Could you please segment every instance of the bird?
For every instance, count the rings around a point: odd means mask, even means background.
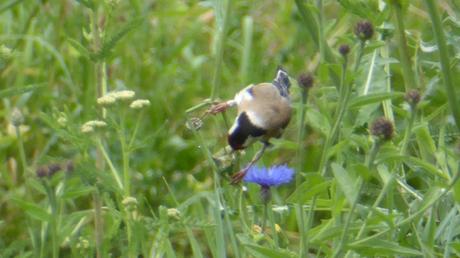
[[[237,115],[231,128],[229,129],[227,139],[229,144],[233,151],[243,150],[258,140],[263,144],[262,148],[258,151],[246,167],[232,176],[232,185],[241,182],[249,168],[255,164],[262,156],[265,151],[270,145],[269,139],[274,138],[279,138],[289,123],[292,111],[289,90],[291,84],[288,73],[282,68],[278,67],[275,78],[272,82],[267,82],[255,84],[251,84],[238,92],[233,99],[215,104],[207,112],[213,115],[223,112],[231,107],[237,107]]]

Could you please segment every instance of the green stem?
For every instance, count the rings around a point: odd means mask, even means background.
[[[103,235],[104,229],[103,230],[102,209],[102,201],[99,190],[96,187],[93,193],[94,218],[95,232],[96,248],[97,258],[101,258],[102,256]]]
[[[403,74],[405,85],[406,91],[413,88],[417,88],[417,86],[412,67],[405,33],[404,16],[402,8],[398,3],[393,5],[396,17],[396,29],[398,37],[398,44],[400,57],[401,67]]]
[[[242,59],[240,69],[240,74],[241,80],[243,85],[247,85],[249,81],[248,75],[250,66],[251,54],[253,38],[253,21],[252,17],[248,16],[245,16],[243,22],[243,46]]]
[[[121,123],[121,127],[119,132],[119,136],[121,145],[122,157],[123,169],[124,193],[125,197],[131,196],[131,178],[129,168],[129,148],[127,145],[125,131],[124,120],[122,117]]]
[[[342,120],[348,105],[348,100],[351,94],[351,90],[348,83],[346,83],[346,75],[348,63],[348,59],[345,55],[342,67],[342,72],[339,87],[339,102],[338,107],[336,112],[336,116],[334,124],[331,130],[327,136],[323,147],[318,170],[323,178],[326,173],[327,162],[328,158],[327,156],[330,145],[334,142],[337,135],[342,122]],[[312,224],[318,196],[319,195],[315,194],[312,199],[309,211],[309,215],[305,229],[305,232],[308,232]],[[362,44],[360,50],[362,52]],[[304,240],[308,243],[308,239]]]
[[[262,225],[261,223],[262,232],[266,232],[266,223],[268,215],[268,205],[269,204],[265,203],[263,205],[264,208],[263,215]]]
[[[364,49],[366,41],[360,40],[359,51],[358,49],[358,54],[353,70],[356,73],[358,70],[362,60],[362,58],[364,54]]]
[[[324,38],[323,23],[324,12],[323,5],[323,1],[321,0],[317,0],[318,18],[318,34],[319,44],[320,56],[321,62],[325,61],[326,57],[325,50],[326,52],[326,42]]]
[[[107,152],[104,147],[101,139],[99,137],[96,141],[98,148],[98,149],[102,155],[109,166],[110,170],[111,171],[114,178],[118,185],[120,190],[123,190],[124,188],[122,181],[117,170],[114,166]]]
[[[355,197],[353,201],[346,221],[341,234],[340,240],[334,254],[333,253],[333,257],[340,257],[343,248],[346,244],[346,238],[350,225],[351,222],[353,218],[353,214],[355,210],[360,196],[363,188],[363,181],[361,177],[359,177],[358,180],[358,189]]]
[[[217,4],[224,4],[223,11],[222,23],[219,25],[216,21],[217,27],[217,34],[215,60],[215,66],[213,78],[213,85],[211,93],[210,99],[213,100],[218,96],[218,92],[221,81],[221,74],[223,61],[224,47],[225,39],[226,35],[227,19],[231,0],[224,0],[222,1],[217,1],[216,5]]]
[[[343,247],[346,246],[347,239],[346,238],[349,228],[351,222],[354,216],[353,216],[363,188],[364,184],[362,177],[358,177],[358,188],[355,198],[354,196],[353,202],[346,221],[344,226],[338,246],[335,253],[334,253],[333,257],[339,257],[342,252]],[[370,171],[372,169],[375,158],[380,148],[380,141],[378,138],[373,144],[370,152],[366,159],[366,165]]]
[[[351,95],[351,90],[348,83],[346,83],[346,75],[348,59],[345,55],[344,60],[342,67],[342,71],[339,90],[339,101],[335,115],[336,116],[333,127],[326,138],[325,144],[324,144],[321,157],[319,166],[319,170],[322,176],[326,174],[327,153],[331,144],[336,140],[338,133],[342,123],[343,117],[347,108],[350,95]]]
[[[218,174],[218,169],[213,159],[210,151],[206,144],[202,135],[199,131],[193,131],[207,160],[211,167],[213,172],[214,182],[214,200],[215,202],[214,217],[216,225],[216,237],[217,257],[226,257],[226,244],[224,230],[224,225],[222,219],[222,212],[224,212],[224,217],[229,233],[231,245],[233,249],[235,257],[240,257],[240,249],[238,248],[236,239],[232,227],[227,225],[231,225],[230,219],[226,211],[226,206],[221,192],[222,190],[220,183],[220,178]]]
[[[53,189],[48,183],[45,178],[43,182],[44,187],[46,190],[50,207],[51,209],[51,214],[53,219],[49,222],[50,224],[51,232],[51,236],[52,256],[54,258],[58,258],[59,256],[59,249],[57,237],[57,225],[58,217],[57,208],[56,197],[55,193]]]
[[[22,175],[25,179],[26,175],[27,164],[24,146],[21,131],[20,133],[20,128],[19,126],[15,126],[15,130],[17,138],[18,147],[20,159],[22,170]]]
[[[422,207],[416,212],[407,217],[403,220],[396,224],[394,226],[375,234],[368,237],[357,240],[349,244],[352,245],[358,245],[379,237],[391,231],[392,230],[399,228],[406,225],[407,224],[412,223],[412,221],[420,216],[420,215],[425,213],[427,209],[431,208],[434,205],[439,202],[440,199],[444,196],[451,193],[450,192],[450,191],[456,183],[460,177],[460,163],[458,163],[457,174],[456,172],[455,176],[447,188],[444,189],[444,191],[440,191],[440,194],[435,198],[429,200],[431,201]]]
[[[273,211],[271,207],[272,207],[272,205],[268,205],[270,206],[266,208],[267,213],[270,224],[271,229],[273,236],[275,244],[275,247],[278,248],[280,247],[279,238],[278,233],[276,229],[276,225]]]
[[[453,113],[454,119],[456,123],[458,130],[460,130],[460,108],[456,96],[456,92],[455,88],[454,81],[450,67],[450,61],[449,54],[446,42],[447,42],[444,34],[440,17],[437,4],[432,0],[425,0],[427,6],[427,10],[430,15],[436,40],[438,45],[441,65],[441,69],[443,74],[444,84],[445,88],[448,98],[449,105]]]
[[[411,112],[407,126],[405,132],[402,144],[400,153],[402,154],[400,155],[405,155],[407,151],[407,147],[410,140],[410,137],[412,132],[413,124],[414,124],[417,112],[417,108],[416,107],[412,108],[411,106]]]
[[[299,257],[304,257],[308,250],[308,245],[307,232],[305,231],[305,227],[303,209],[303,205],[300,200],[301,198],[301,193],[299,189],[301,182],[302,177],[301,172],[304,167],[304,145],[305,125],[304,127],[305,120],[306,108],[306,104],[308,97],[308,90],[302,88],[302,94],[300,110],[299,115],[299,128],[297,141],[298,147],[297,152],[298,168],[297,166],[296,181],[297,196],[296,213],[299,230],[300,240]]]

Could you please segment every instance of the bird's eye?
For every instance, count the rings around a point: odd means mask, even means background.
[[[284,77],[283,80],[283,81],[285,85],[289,85],[290,83],[290,81],[288,77]]]

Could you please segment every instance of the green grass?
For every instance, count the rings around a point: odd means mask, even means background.
[[[460,6],[455,0],[290,1],[264,1],[90,0],[36,1],[6,0],[0,3],[0,158],[0,257],[259,257],[374,257],[460,257],[459,229],[460,224],[459,141],[459,98]],[[260,198],[260,188],[254,184],[230,185],[230,176],[245,166],[262,145],[258,142],[236,156],[225,153],[226,134],[235,116],[234,109],[217,116],[203,116],[212,101],[227,100],[248,84],[272,80],[279,64],[292,76],[291,98],[295,114],[282,138],[272,140],[273,145],[257,164],[267,166],[286,163],[296,171],[296,182],[272,189],[272,199],[266,206]],[[369,126],[382,115],[392,121],[395,131],[391,140],[384,141],[370,134]],[[116,90],[134,90],[136,97],[108,106],[97,105],[97,98]],[[375,32],[371,39],[361,44],[354,34],[354,25],[361,20],[371,21]],[[306,73],[314,74],[315,84],[307,93],[298,87],[296,77]],[[81,132],[82,125],[90,120],[102,120],[107,124],[89,133]],[[422,97],[420,103],[411,106],[405,98],[408,89],[417,89]],[[135,110],[129,107],[133,99],[148,99],[150,106]],[[347,43],[351,50],[347,57],[340,56],[338,47]]]

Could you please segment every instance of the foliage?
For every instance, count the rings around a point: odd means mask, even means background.
[[[435,256],[460,257],[460,221],[459,144],[458,139],[460,106],[455,103],[459,93],[460,5],[453,0],[397,1],[372,0],[266,1],[91,0],[35,1],[8,0],[0,4],[0,97],[1,101],[0,164],[0,257],[191,257],[268,257]],[[229,99],[247,84],[272,80],[279,64],[290,73],[292,84],[291,95],[294,114],[282,138],[271,140],[272,144],[257,165],[267,167],[285,164],[294,169],[296,182],[270,188],[271,198],[261,199],[261,188],[254,184],[230,185],[230,176],[244,167],[262,145],[257,142],[239,154],[227,152],[226,134],[235,114],[234,109],[217,116],[206,115],[206,110],[216,101]],[[370,128],[375,120],[393,124],[385,127],[395,130],[382,137],[371,135]],[[298,87],[296,79],[308,76],[309,87]],[[361,27],[357,38],[355,24]]]

